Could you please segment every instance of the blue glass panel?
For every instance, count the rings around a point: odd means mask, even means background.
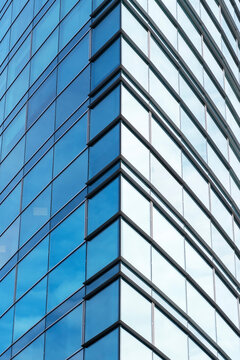
[[[14,269],[2,280],[0,282],[0,292],[1,296],[0,307],[0,315],[4,312],[12,305],[14,297],[15,279],[15,269]]]
[[[23,166],[24,158],[24,150],[25,142],[23,138],[18,144],[9,154],[1,165],[0,170],[0,192],[2,191],[4,187],[8,184],[8,182],[12,180],[12,179],[21,168]]]
[[[88,201],[88,233],[90,233],[106,221],[118,211],[119,211],[119,178],[117,178],[104,188],[100,191],[92,198]]]
[[[92,72],[91,85],[91,89],[93,89],[111,73],[120,63],[120,39],[116,41],[106,50],[92,63]]]
[[[120,169],[120,161],[116,161],[118,162],[115,164],[106,171],[99,177],[95,180],[94,181],[91,185],[88,185],[88,191],[89,193],[96,188],[104,181],[108,178],[119,169]]]
[[[112,278],[115,274],[119,273],[120,269],[120,265],[118,261],[118,263],[112,267],[108,270],[103,273],[103,274],[99,276],[88,285],[86,287],[86,294],[88,294],[99,287],[100,285],[104,283],[108,280]]]
[[[51,34],[51,35],[43,45],[33,57],[31,61],[31,69],[30,84],[31,86],[34,82],[39,76],[47,67],[57,54],[58,48],[58,29]]]
[[[30,203],[47,184],[51,181],[52,175],[53,152],[52,148],[32,169],[25,177],[23,183],[23,187],[22,210]]]
[[[30,68],[29,64],[28,64],[9,89],[6,95],[6,97],[5,116],[7,116],[12,110],[22,97],[27,90],[28,89],[29,77],[29,72]]]
[[[120,126],[118,125],[112,129],[92,146],[89,150],[89,179],[95,175],[120,154]]]
[[[0,319],[0,335],[1,333],[0,340],[0,353],[6,349],[11,343],[12,339],[12,335],[13,319],[13,308],[12,308],[1,318]]]
[[[116,221],[87,243],[87,278],[89,278],[99,271],[109,263],[119,256],[119,221]]]
[[[30,158],[35,152],[49,137],[53,132],[54,131],[55,113],[55,104],[52,104],[47,110],[39,119],[29,130],[26,136],[26,146],[25,161],[28,161]]]
[[[120,5],[119,5],[113,9],[93,30],[92,35],[92,52],[93,54],[101,48],[119,29],[120,31]]]
[[[18,114],[14,120],[12,122],[6,129],[3,134],[2,153],[2,160],[6,155],[17,142],[21,137],[24,133],[25,129],[26,113],[26,105]]]
[[[19,38],[27,27],[31,22],[33,17],[33,7],[34,3],[33,1],[29,1],[19,16],[18,16],[13,24],[11,31],[11,36],[10,47],[14,47],[12,46],[17,42]]]
[[[0,227],[0,233],[11,223],[18,214],[20,209],[21,188],[21,184],[19,184],[11,193],[1,205],[0,208],[0,220],[1,218]]]
[[[77,305],[81,303],[85,294],[85,289],[86,288],[82,287],[65,301],[48,314],[46,320],[46,327],[48,327],[58,320],[65,314],[70,310],[74,308]]]
[[[34,359],[39,360],[43,360],[44,346],[44,335],[42,335],[21,352],[19,355],[14,358],[14,360],[32,360]]]
[[[49,238],[47,237],[35,248],[19,263],[18,268],[17,286],[16,293],[16,298],[20,297],[32,286],[43,276],[44,276],[47,271],[48,263],[48,250]]]
[[[61,0],[61,19],[67,14],[78,1],[79,0]]]
[[[15,340],[27,331],[45,315],[46,301],[46,293],[47,279],[45,278],[33,288],[16,304],[15,309],[14,335],[14,340]],[[31,309],[31,311],[28,310]]]
[[[34,92],[34,94],[29,101],[28,108],[28,116],[27,127],[28,129],[31,125],[39,116],[46,108],[49,105],[56,95],[56,71],[54,71],[39,88],[35,94]]]
[[[6,32],[9,27],[11,23],[11,18],[12,6],[10,5],[3,16],[2,16],[1,20],[0,35],[0,39],[2,39],[2,38]]]
[[[81,105],[83,101],[87,99],[90,88],[90,83],[89,79],[90,75],[90,67],[88,66],[71,84],[67,87],[57,100],[57,106],[56,113],[57,111],[56,120],[56,128],[58,128],[77,108]]]
[[[58,93],[60,93],[74,78],[82,69],[83,67],[87,65],[89,56],[89,34],[87,34],[74,48],[59,65],[58,68]]]
[[[20,242],[21,245],[25,243],[45,222],[49,220],[50,214],[50,208],[51,190],[51,186],[47,186],[49,187],[35,200],[31,204],[22,214],[21,217]]]
[[[26,64],[30,57],[31,41],[31,36],[29,35],[15,54],[11,60],[8,66],[8,86],[12,83],[14,79],[18,76]]]
[[[38,335],[44,331],[45,327],[45,322],[44,318],[34,326],[27,332],[14,343],[12,347],[12,356],[18,353],[26,346],[34,340]]]
[[[0,260],[0,269],[16,251],[18,247],[18,243],[19,229],[20,218],[18,218],[0,238],[0,255],[1,253]]]
[[[86,347],[85,354],[85,360],[117,360],[120,358],[118,357],[119,351],[119,329],[116,329],[110,333],[99,340],[87,348]]]
[[[23,8],[24,6],[27,2],[27,0],[13,0],[12,11],[12,21],[14,20]]]
[[[67,166],[84,148],[86,146],[87,134],[87,116],[84,116],[56,143],[54,153],[54,177]]]
[[[82,155],[77,158],[69,167],[65,169],[63,173],[55,180],[53,184],[52,203],[52,215],[56,212],[84,187],[87,180],[87,173],[88,155],[86,150]]]
[[[43,6],[48,0],[37,0],[39,1],[34,1],[34,16],[36,15]]]
[[[52,5],[44,16],[39,22],[33,31],[32,40],[32,53],[36,53],[35,52],[47,38],[49,35],[57,25],[59,21],[60,9],[60,0],[56,0],[53,5]]]
[[[85,279],[85,264],[86,248],[84,244],[75,252],[54,269],[49,275],[48,288],[48,306],[47,304],[48,311],[50,311],[74,292],[76,291],[82,286]]]
[[[94,10],[105,0],[93,0],[93,10]]]
[[[108,125],[113,120],[120,114],[120,87],[117,87],[92,109],[90,113],[90,138],[92,138],[96,135]]]
[[[55,359],[60,360],[64,360],[67,358],[81,347],[82,339],[82,306],[79,306],[74,310],[67,315],[47,331],[46,335],[45,356],[45,360],[51,360]]]
[[[74,8],[66,17],[60,25],[60,33],[59,50],[63,49],[63,48],[68,42],[82,27],[89,19],[91,11],[91,1],[87,0],[81,0]]]
[[[52,231],[50,241],[50,249],[49,266],[50,268],[56,265],[60,261],[74,249],[84,241],[84,228],[85,212],[85,208],[84,204],[83,204],[56,228]]]
[[[86,308],[85,331],[85,341],[87,341],[111,325],[119,319],[119,281],[112,282],[112,284],[105,288],[87,301],[86,302]]]

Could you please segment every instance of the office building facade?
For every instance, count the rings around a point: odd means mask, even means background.
[[[240,262],[240,103],[240,2],[235,0],[3,0],[0,6],[0,278],[0,360],[134,360],[177,360],[240,359],[240,320],[239,316]]]

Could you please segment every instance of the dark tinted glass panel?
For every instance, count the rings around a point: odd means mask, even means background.
[[[85,341],[87,341],[94,336],[118,320],[119,294],[119,283],[120,282],[116,281],[105,288],[96,295],[86,302],[86,316],[85,337]],[[101,309],[101,311],[98,310]]]

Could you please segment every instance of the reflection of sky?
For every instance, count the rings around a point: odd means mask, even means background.
[[[45,314],[46,295],[46,291],[47,279],[45,278],[32,289],[17,303],[16,308],[15,316],[14,339],[16,339],[20,336],[42,318]],[[28,310],[31,309],[31,312]]]

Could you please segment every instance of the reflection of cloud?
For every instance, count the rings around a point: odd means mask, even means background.
[[[0,245],[0,253],[6,253],[6,246],[2,245]]]
[[[48,208],[46,207],[34,207],[33,210],[33,215],[36,216],[48,216]]]

